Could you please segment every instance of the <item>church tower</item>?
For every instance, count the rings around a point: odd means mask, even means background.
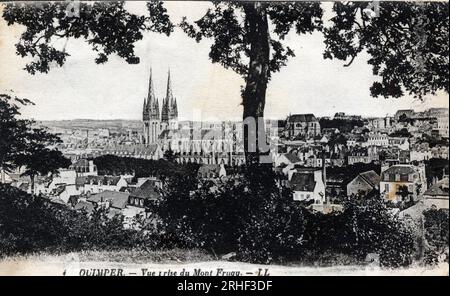
[[[143,117],[144,127],[143,131],[144,137],[144,141],[146,145],[153,144],[157,142],[160,132],[160,126],[161,122],[160,118],[159,103],[155,96],[153,83],[152,78],[152,72],[150,68],[150,74],[148,92],[147,98],[144,99],[143,112]]]
[[[162,129],[169,129],[174,130],[178,129],[178,112],[176,98],[174,98],[172,91],[171,78],[169,69],[168,75],[166,95],[163,101],[162,111],[161,118],[161,122]]]

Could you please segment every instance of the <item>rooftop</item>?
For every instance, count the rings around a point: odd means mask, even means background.
[[[312,173],[305,173],[301,172],[303,173],[294,173],[291,179],[290,184],[292,190],[295,191],[299,191],[310,192],[314,191],[315,186],[316,182],[314,180],[314,174]]]
[[[152,200],[156,200],[159,196],[159,195],[156,189],[156,182],[153,180],[146,180],[142,185],[131,192],[130,195],[132,197],[142,198]]]
[[[108,191],[104,191],[93,195],[87,200],[90,202],[98,203],[99,202],[104,202],[108,201],[112,204],[109,205],[114,208],[122,209],[126,207],[128,200],[128,198],[130,194],[125,192]]]
[[[315,118],[314,114],[294,114],[290,116],[289,115],[288,121],[291,122],[313,122],[317,121],[316,116]]]

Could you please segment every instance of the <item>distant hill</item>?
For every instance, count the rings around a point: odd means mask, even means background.
[[[142,121],[136,120],[123,120],[119,119],[109,120],[82,119],[75,119],[73,120],[69,120],[47,121],[38,121],[37,124],[51,128],[56,128],[79,129],[99,129],[106,128],[114,130],[129,129],[133,129],[133,130],[142,128]]]

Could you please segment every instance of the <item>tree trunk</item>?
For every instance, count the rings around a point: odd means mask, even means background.
[[[246,24],[248,25],[249,33],[250,49],[248,74],[246,80],[246,86],[242,94],[243,102],[244,138],[244,150],[247,165],[259,163],[261,155],[266,152],[265,146],[266,142],[264,122],[264,113],[265,101],[269,72],[270,51],[268,23],[268,19],[264,3],[257,2],[244,4],[244,9],[246,16]]]
[[[0,183],[4,184],[6,181],[5,171],[2,166],[1,168],[0,166]]]
[[[31,182],[30,186],[31,184],[31,195],[34,195],[35,187],[35,177],[32,173],[30,176],[30,181],[31,179],[30,184]]]

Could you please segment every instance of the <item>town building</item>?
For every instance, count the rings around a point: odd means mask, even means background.
[[[70,168],[68,169],[76,171],[78,177],[79,176],[98,176],[97,167],[94,163],[93,160],[81,159],[80,159],[68,167]]]
[[[365,196],[370,193],[374,191],[378,192],[380,183],[380,177],[374,170],[369,171],[358,174],[351,182],[347,184],[347,196]]]
[[[285,134],[289,139],[306,138],[313,138],[321,134],[320,124],[317,118],[312,114],[295,114],[289,116],[286,122]]]
[[[417,200],[423,193],[427,189],[427,185],[425,173],[425,167],[422,165],[417,166],[404,164],[396,164],[381,172],[381,178],[379,190],[382,197],[387,201],[397,202],[404,201]]]
[[[293,192],[293,199],[296,201],[301,201],[310,202],[316,204],[322,204],[326,201],[325,198],[325,189],[326,191],[325,182],[325,173],[323,168],[297,168],[290,179],[289,183],[290,187]]]
[[[161,111],[160,112],[159,101],[156,97],[152,77],[152,73],[150,69],[150,76],[147,96],[144,100],[143,109],[143,132],[144,144],[148,145],[157,143],[160,138],[162,133],[167,130],[178,130],[178,114],[177,99],[173,96],[170,71],[168,73],[166,95],[164,99],[163,99]]]
[[[449,209],[449,176],[445,176],[434,184],[427,190],[423,193],[423,200],[424,204],[428,207],[435,207],[439,209]]]

